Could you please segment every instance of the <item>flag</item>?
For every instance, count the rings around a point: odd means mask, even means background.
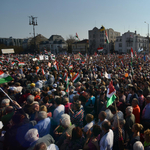
[[[1,66],[3,63],[1,60],[0,62]]]
[[[12,77],[9,75],[0,70],[0,84],[8,82],[12,80]]]
[[[100,31],[104,31],[105,30],[104,26],[101,26]]]
[[[109,41],[106,29],[105,31],[106,39],[106,43],[108,43],[109,45]]]
[[[17,58],[13,61],[20,62],[18,58]]]
[[[76,73],[72,79],[73,82],[76,83],[80,80],[80,76],[79,73]]]
[[[83,58],[83,56],[79,51],[79,56]]]
[[[97,53],[95,51],[94,55],[97,57]]]
[[[20,62],[19,61],[18,66],[22,66],[26,64],[24,62]]]
[[[109,74],[106,72],[105,71],[104,77],[108,79],[111,79],[111,74]]]
[[[85,63],[85,61],[83,62],[82,60],[82,65],[86,64]]]
[[[133,58],[133,49],[131,47],[131,58]]]
[[[121,61],[122,67],[124,65],[122,59]]]
[[[97,47],[98,52],[102,52],[103,51],[103,47],[99,47],[98,49]]]
[[[74,36],[80,40],[77,33],[76,32],[76,36]]]
[[[51,60],[55,60],[55,55],[53,54],[51,54]]]
[[[139,53],[144,50],[143,49],[142,47],[140,50],[140,47],[138,51]]]
[[[53,64],[55,69],[58,71],[59,70],[58,63],[56,60]]]
[[[116,91],[113,85],[113,81],[112,80],[109,84],[107,91],[107,102],[106,107],[109,107],[115,100],[116,96],[115,95]]]
[[[48,55],[48,54],[47,50],[44,50],[45,54]]]
[[[73,65],[69,65],[69,70],[72,70],[73,69]]]
[[[42,74],[45,75],[45,72],[43,68],[42,69]]]
[[[17,64],[14,62],[12,62],[11,65],[15,66]]]
[[[38,73],[40,69],[36,69],[36,75]]]

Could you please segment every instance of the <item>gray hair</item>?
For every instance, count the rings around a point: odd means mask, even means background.
[[[11,102],[10,101],[9,99],[3,99],[1,103],[1,105],[5,105]]]
[[[25,140],[26,140],[32,143],[33,142],[39,139],[39,134],[37,129],[35,128],[29,130],[28,131],[25,135]]]
[[[44,111],[40,111],[38,115],[38,119],[41,120],[45,120],[43,119],[47,118],[47,113]]]
[[[129,106],[126,108],[129,113],[131,114],[133,111],[133,107],[131,106]]]
[[[69,127],[71,123],[70,118],[71,117],[67,114],[63,114],[61,117],[61,122],[64,127]]]
[[[144,148],[143,144],[139,141],[135,142],[133,146],[133,150],[144,150]]]
[[[32,104],[34,102],[34,98],[36,98],[32,95],[29,95],[27,98],[27,102],[28,104]]]
[[[34,91],[35,92],[39,92],[42,91],[38,88],[35,88]]]

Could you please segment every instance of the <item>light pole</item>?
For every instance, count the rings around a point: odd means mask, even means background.
[[[37,17],[29,16],[29,25],[33,25],[33,29],[34,43],[34,49],[35,47],[34,52],[36,52],[36,45],[35,32],[35,26],[39,25],[37,23]]]
[[[149,25],[145,20],[144,24],[145,22],[148,26],[148,39],[149,37]]]

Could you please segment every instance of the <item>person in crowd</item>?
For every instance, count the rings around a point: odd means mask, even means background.
[[[54,144],[55,142],[55,141],[51,135],[49,134],[46,135],[40,138],[39,135],[38,130],[35,128],[31,128],[33,129],[28,130],[25,135],[25,140],[29,142],[30,144],[29,148],[26,150],[34,150],[35,145],[39,143],[44,142],[48,147],[50,144]]]
[[[136,141],[133,146],[133,150],[144,150],[144,146],[143,145],[140,141]],[[145,150],[146,150],[146,149],[145,148]]]
[[[65,107],[65,113],[69,114],[69,108],[70,108],[72,103],[70,103],[68,97],[64,97],[63,99],[63,103]]]
[[[149,150],[150,148],[150,129],[148,129],[144,131],[144,148],[145,150]]]
[[[140,108],[138,104],[138,99],[134,98],[132,101],[133,113],[135,117],[135,123],[140,123]]]
[[[99,118],[98,123],[98,124],[102,130],[102,123],[105,121],[107,121],[106,116],[107,115],[105,111],[101,111],[98,116],[98,120]]]

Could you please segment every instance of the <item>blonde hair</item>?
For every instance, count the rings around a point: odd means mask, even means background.
[[[47,112],[47,107],[45,105],[41,105],[40,107],[40,111],[44,111]]]

